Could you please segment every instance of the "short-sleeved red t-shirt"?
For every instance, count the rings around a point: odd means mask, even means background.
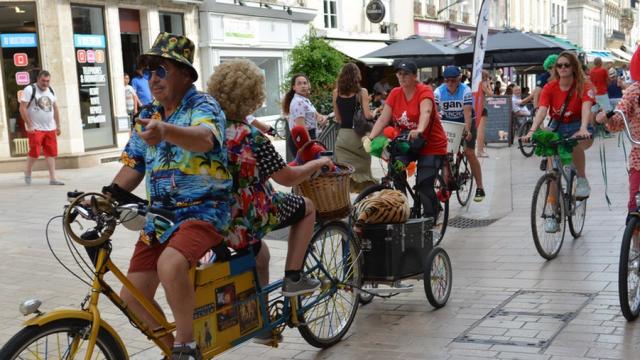
[[[554,120],[560,120],[561,111],[569,91],[561,91],[558,80],[554,80],[547,83],[542,90],[539,103],[540,107],[547,107],[549,116]],[[578,96],[577,91],[573,89],[569,103],[562,120],[563,123],[568,123],[576,121],[581,121],[582,115],[582,103],[586,101],[593,102],[593,91],[590,84],[585,83],[582,95]]]
[[[441,123],[440,119],[434,99],[434,94],[431,87],[420,83],[416,84],[416,90],[411,100],[407,100],[405,95],[401,87],[397,87],[391,90],[385,104],[391,107],[393,124],[403,130],[412,130],[417,129],[419,123],[420,107],[420,102],[425,99],[432,100],[433,108],[429,122],[423,134],[426,140],[426,144],[419,153],[422,155],[443,155],[447,153],[447,138]]]
[[[608,71],[602,67],[595,67],[590,70],[589,76],[597,95],[602,95],[607,94],[608,80]]]

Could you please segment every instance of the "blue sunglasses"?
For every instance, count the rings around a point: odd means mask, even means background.
[[[154,72],[157,77],[161,79],[165,79],[168,74],[168,71],[164,66],[160,65],[153,69],[149,68],[145,68],[143,71],[143,76],[146,80],[150,80]]]

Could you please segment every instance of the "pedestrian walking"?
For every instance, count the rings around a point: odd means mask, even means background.
[[[49,185],[64,185],[64,183],[56,178],[55,169],[55,160],[58,155],[57,138],[61,133],[60,128],[59,111],[57,105],[57,100],[53,91],[49,86],[51,75],[48,71],[42,70],[37,74],[36,82],[28,86],[23,90],[20,102],[20,113],[25,122],[25,129],[27,133],[29,145],[29,150],[27,158],[27,165],[24,174],[24,180],[27,185],[31,185],[32,179],[32,170],[33,166],[39,157],[41,149],[46,162],[49,173]]]
[[[129,74],[125,73],[124,75],[125,95],[125,101],[127,113],[130,119],[138,112],[138,106],[140,102],[135,90],[130,84],[130,78]]]
[[[340,124],[340,128],[335,147],[336,160],[353,166],[355,171],[351,176],[350,191],[358,193],[368,186],[376,183],[371,172],[371,157],[363,147],[361,139],[362,134],[358,135],[354,128],[355,124],[354,117],[358,109],[361,109],[361,113],[366,119],[370,120],[374,118],[375,112],[370,111],[368,91],[359,85],[362,79],[360,71],[354,63],[347,63],[342,69],[337,80],[337,85],[333,92],[333,109],[336,121]]]
[[[487,108],[483,106],[482,114],[479,118],[477,129],[477,139],[476,148],[478,157],[489,157],[485,150],[485,132],[486,124],[488,120],[488,113]],[[482,92],[485,98],[494,95],[493,91],[490,84],[490,75],[488,71],[482,69],[482,80],[480,86]]]
[[[140,66],[136,66],[135,75],[131,81],[131,84],[134,89],[139,100],[139,106],[141,107],[150,104],[153,100],[149,86],[148,80],[151,80],[144,77],[143,70]]]
[[[602,59],[597,56],[594,60],[594,66],[589,73],[589,77],[594,88],[595,92],[595,100],[598,106],[605,111],[608,111],[612,110],[607,91],[609,84],[609,75],[607,70],[602,66],[603,64]]]

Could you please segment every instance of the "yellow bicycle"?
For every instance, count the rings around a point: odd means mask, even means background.
[[[286,326],[296,327],[307,342],[315,347],[326,348],[338,342],[347,332],[355,316],[358,305],[357,287],[361,281],[359,250],[347,225],[339,220],[317,225],[305,259],[304,272],[322,282],[321,289],[312,294],[289,298],[279,294],[282,284],[282,279],[261,288],[256,279],[255,261],[251,250],[232,253],[227,247],[218,247],[209,254],[215,261],[205,260],[190,272],[196,292],[196,305],[194,313],[194,334],[205,359],[209,359],[256,336],[270,333],[272,337],[271,346],[277,346],[277,339]],[[119,360],[128,359],[126,348],[117,331],[102,318],[99,308],[100,295],[104,295],[128,318],[130,323],[154,343],[168,359],[172,351],[159,340],[175,330],[175,324],[170,322],[129,282],[124,274],[110,259],[112,247],[111,236],[118,225],[138,230],[148,217],[171,226],[171,213],[149,207],[146,201],[131,195],[108,198],[99,193],[69,192],[70,204],[66,206],[62,219],[65,238],[78,264],[83,266],[86,277],[73,273],[91,288],[78,309],[58,310],[46,313],[40,311],[41,301],[33,299],[21,304],[20,309],[25,316],[33,314],[23,329],[11,338],[0,350],[0,360],[27,359],[98,359]],[[107,282],[104,275],[109,272],[128,289],[161,326],[153,329],[146,324],[132,311]],[[76,243],[86,248],[90,261],[80,258]]]

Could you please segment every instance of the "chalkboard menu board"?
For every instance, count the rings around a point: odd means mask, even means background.
[[[485,141],[488,143],[506,143],[510,144],[513,135],[511,131],[512,105],[511,96],[494,96],[485,98],[485,107],[487,110],[488,115],[485,127]]]

